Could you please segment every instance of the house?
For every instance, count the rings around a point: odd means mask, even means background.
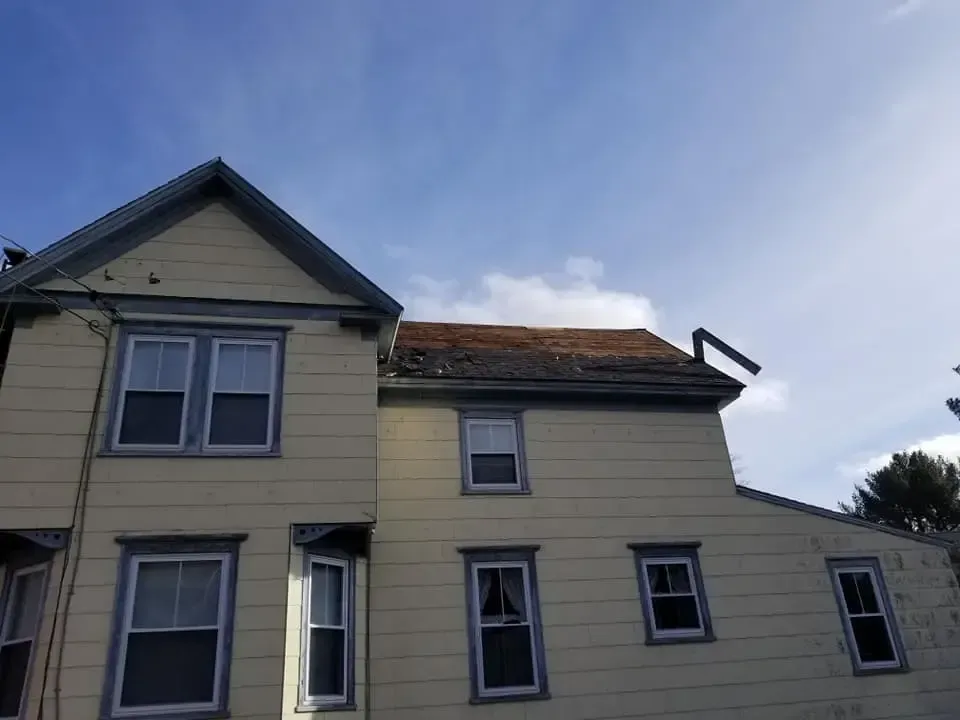
[[[571,330],[402,322],[400,305],[218,159],[139,198],[0,274],[0,566],[0,718],[75,720],[134,718],[483,720],[956,718],[960,701],[960,597],[943,541],[901,533],[734,484],[719,411],[742,391],[741,384],[643,330]]]

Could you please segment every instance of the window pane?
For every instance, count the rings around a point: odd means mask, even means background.
[[[526,609],[525,590],[522,569],[517,567],[505,568],[478,568],[478,588],[482,623],[517,623],[526,621]]]
[[[343,568],[339,566],[328,565],[319,563],[312,563],[311,570],[311,584],[310,588],[311,596],[310,622],[315,625],[343,625],[342,599],[343,595]]]
[[[216,560],[206,560],[204,561],[183,561],[181,569],[176,621],[176,627],[184,627],[217,625],[218,621],[221,578],[221,562]]]
[[[861,663],[884,662],[893,662],[896,658],[883,616],[867,616],[865,617],[852,617],[850,620]]]
[[[270,401],[269,395],[214,393],[212,401],[209,444],[229,446],[263,446],[267,444]]]
[[[869,613],[879,613],[880,609],[871,578],[869,573],[864,572],[862,573],[856,573],[854,578],[864,612]]]
[[[119,436],[119,444],[132,444],[174,446],[179,445],[184,394],[180,392],[148,392],[128,391],[125,395],[124,407]]]
[[[470,457],[471,467],[471,481],[473,485],[518,485],[515,455],[475,454]]]
[[[138,566],[134,596],[132,623],[133,628],[170,628],[175,626],[175,615],[179,570],[179,562],[140,562]]]
[[[694,596],[667,596],[650,598],[653,608],[655,630],[695,630],[702,628]]]
[[[315,697],[322,696],[344,696],[345,636],[343,629],[310,628],[310,652],[308,674],[308,695]]]
[[[186,386],[189,346],[186,342],[163,342],[162,347],[159,374],[157,383],[158,389],[169,390],[185,390]]]
[[[4,632],[4,640],[29,639],[34,637],[36,630],[36,625],[41,609],[44,574],[41,570],[17,576],[11,594],[9,617]]]
[[[530,626],[514,626],[485,627],[481,629],[481,637],[484,689],[509,687],[529,687],[534,685],[533,659]]]
[[[32,641],[27,641],[6,645],[0,649],[0,717],[17,718],[19,714],[21,699],[25,686]]]
[[[238,344],[218,344],[215,391],[238,392],[243,390],[244,356],[245,346]]]
[[[217,630],[188,630],[172,632],[142,632],[128,634],[126,657],[121,694],[121,706],[126,708],[138,706],[213,702],[218,635]]]
[[[874,592],[869,572],[840,572],[838,576],[846,606],[850,614],[873,613],[880,612],[878,600]]]
[[[248,392],[257,392],[270,393],[272,375],[271,370],[272,346],[262,345],[247,345],[246,350],[246,357],[243,389]]]
[[[669,577],[666,565],[657,563],[645,563],[648,580],[651,593],[656,594],[668,594],[670,591]]]
[[[671,593],[688,593],[692,592],[688,566],[685,564],[671,564],[666,566],[669,584]]]
[[[484,452],[513,453],[516,447],[516,427],[512,422],[490,423],[475,421],[469,421],[467,425],[471,452]]]
[[[157,379],[162,343],[161,341],[134,340],[128,384],[128,389],[144,389],[151,390],[157,388]]]

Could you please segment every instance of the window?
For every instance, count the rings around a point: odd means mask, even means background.
[[[523,492],[528,490],[525,473],[520,415],[515,413],[485,414],[464,413],[461,419],[461,450],[463,461],[464,492]]]
[[[10,719],[19,718],[27,688],[32,655],[41,620],[47,573],[47,564],[18,569],[9,573],[5,591],[5,599],[0,626],[0,719]]]
[[[104,701],[105,716],[122,717],[150,714],[189,714],[191,718],[224,712],[226,708],[226,680],[230,660],[228,652],[232,630],[236,557],[239,537],[232,539],[199,540],[188,538],[152,541],[140,538],[130,540],[124,554],[116,619],[115,643],[111,650],[110,669],[112,675]]]
[[[529,697],[542,697],[546,695],[546,675],[534,560],[535,548],[497,549],[465,550],[469,603],[468,612],[471,654],[471,676],[474,701]]]
[[[679,545],[657,545],[633,544],[629,546],[635,553],[640,591],[643,607],[647,644],[662,644],[676,642],[710,641],[714,639],[696,550],[699,543]]]
[[[859,559],[827,560],[848,643],[855,674],[905,669],[905,655],[894,622],[878,561],[874,558]]]
[[[258,328],[163,326],[133,327],[122,333],[118,380],[109,427],[107,452],[174,454],[271,454],[279,452],[279,433],[282,331]]]
[[[340,706],[352,703],[351,670],[353,651],[353,561],[346,558],[307,555],[304,582],[301,690],[301,705],[307,707]]]

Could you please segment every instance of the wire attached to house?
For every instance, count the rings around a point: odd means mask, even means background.
[[[101,325],[97,320],[86,318],[73,310],[65,306],[55,298],[24,282],[16,278],[12,277],[10,279],[18,286],[20,286],[33,293],[55,306],[61,311],[70,314],[88,326],[90,330],[104,338],[107,337],[103,330]],[[105,318],[111,322],[122,319],[117,312],[117,317],[112,317],[106,312],[97,307],[97,309]]]

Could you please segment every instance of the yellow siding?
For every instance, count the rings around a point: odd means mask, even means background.
[[[457,415],[450,409],[380,408],[381,517],[373,550],[371,641],[372,706],[378,719],[389,720],[648,718],[723,720],[952,717],[960,700],[960,595],[945,552],[927,545],[737,496],[719,417],[715,414],[527,411],[524,422],[531,495],[507,497],[461,496]],[[537,557],[550,701],[471,706],[461,545],[541,544]],[[626,543],[698,539],[708,601],[718,641],[707,644],[646,647],[633,558]],[[879,556],[913,670],[905,674],[854,678],[825,562],[825,556]]]
[[[249,532],[240,550],[234,659],[231,670],[230,706],[233,717],[254,720],[277,719],[283,697],[289,588],[290,524],[297,523],[369,521],[376,511],[377,419],[375,339],[363,339],[359,330],[343,330],[334,322],[293,322],[286,344],[281,458],[173,458],[94,457],[91,469],[82,552],[68,625],[60,688],[69,720],[94,720],[98,715],[113,608],[119,553],[116,536],[129,533]],[[86,430],[89,426],[104,342],[72,316],[37,319],[31,327],[16,328],[0,398],[0,528],[70,527]],[[35,717],[41,672],[36,671],[31,686],[30,718]],[[109,397],[116,348],[108,353],[108,381],[104,396]],[[46,713],[51,716],[54,682],[47,683]],[[107,406],[98,423],[96,447],[99,451]],[[54,582],[47,603],[49,613],[57,590]],[[43,638],[48,636],[51,623],[44,623]],[[165,318],[186,323],[192,318]]]
[[[213,203],[134,249],[81,278],[85,283],[103,292],[168,296],[350,305],[361,304],[355,298],[326,290],[220,203]],[[70,280],[57,278],[40,286],[49,289],[77,290],[78,286]],[[150,282],[151,273],[158,282]],[[113,280],[105,279],[105,271]]]

